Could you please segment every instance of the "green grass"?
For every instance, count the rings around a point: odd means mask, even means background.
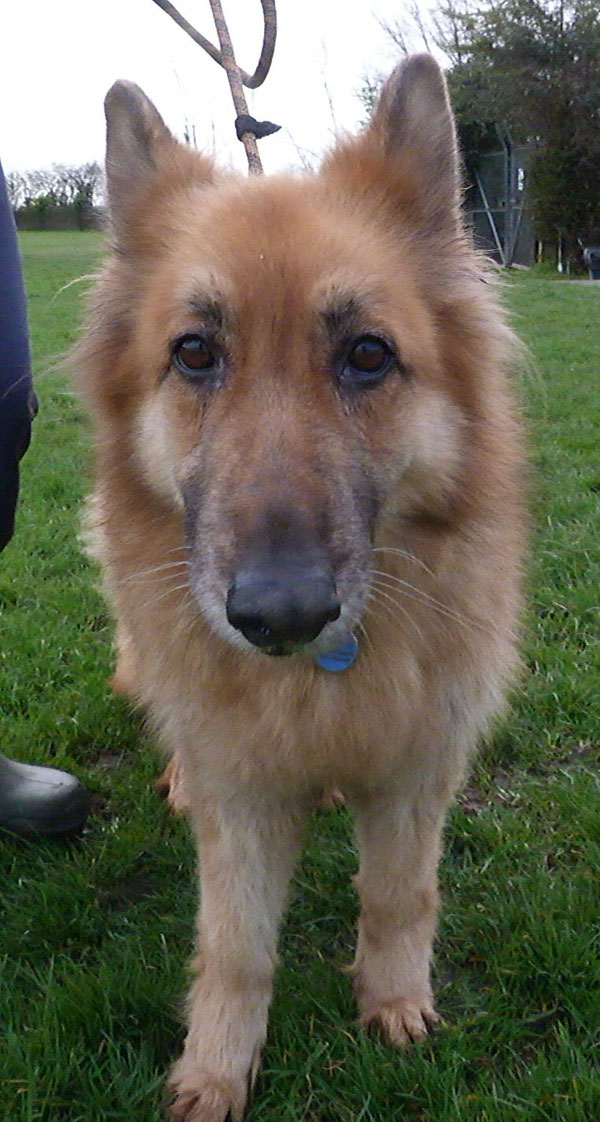
[[[598,747],[600,558],[598,540],[600,481],[598,442],[600,343],[600,288],[520,275],[507,283],[507,299],[534,359],[523,388],[533,451],[534,557],[525,645],[526,673],[510,715],[482,754],[470,784],[450,817],[441,875],[445,898],[435,968],[438,1003],[448,1025],[426,1044],[399,1055],[357,1030],[348,980],[338,968],[351,959],[356,902],[349,881],[355,865],[349,821],[343,809],[316,817],[285,927],[269,1039],[249,1122],[590,1122],[600,1116],[600,1083],[594,1069],[594,1046],[600,1019],[598,931]],[[192,937],[195,897],[193,852],[185,824],[170,818],[151,785],[161,766],[137,719],[105,688],[110,666],[110,624],[76,540],[78,513],[89,473],[87,424],[64,376],[52,368],[77,331],[83,283],[58,292],[70,279],[93,271],[101,248],[97,234],[27,234],[22,237],[41,412],[26,461],[17,536],[0,561],[0,599],[3,606],[0,663],[0,746],[11,755],[76,770],[93,792],[94,812],[81,842],[39,844],[0,838],[0,1120],[9,1122],[159,1122],[165,1072],[183,1040],[180,1010]]]

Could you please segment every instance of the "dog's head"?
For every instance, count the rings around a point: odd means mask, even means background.
[[[451,321],[452,289],[468,265],[459,219],[459,177],[454,128],[443,76],[430,56],[415,56],[402,63],[387,81],[370,125],[357,137],[339,144],[316,176],[242,178],[218,174],[208,160],[175,142],[153,105],[137,87],[119,81],[107,95],[107,177],[115,250],[101,300],[110,358],[96,396],[117,427],[129,460],[156,496],[184,520],[193,594],[212,626],[228,640],[275,654],[306,647],[333,649],[359,620],[370,585],[372,545],[400,520],[443,522],[453,504],[465,462],[466,392],[460,373],[449,374],[451,359],[443,317]]]

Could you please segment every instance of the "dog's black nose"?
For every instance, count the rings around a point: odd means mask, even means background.
[[[229,623],[242,633],[248,641],[260,648],[284,648],[292,644],[305,644],[316,638],[327,623],[338,618],[341,610],[334,579],[329,570],[312,566],[304,572],[298,565],[291,571],[270,566],[243,570],[237,573],[235,580],[228,592],[226,610]]]

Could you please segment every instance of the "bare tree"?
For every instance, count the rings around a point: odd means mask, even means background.
[[[432,34],[433,17],[431,12],[423,13],[416,1],[412,0],[404,6],[403,15],[390,24],[382,21],[381,25],[383,29],[397,46],[402,54],[407,54],[415,50],[425,50],[431,53],[433,43]]]
[[[96,161],[79,166],[70,168],[70,177],[74,193],[73,202],[84,202],[91,205],[98,201],[98,196],[104,184],[103,170]]]
[[[74,205],[78,206],[97,205],[102,202],[104,189],[104,173],[99,163],[92,162],[81,165],[54,164],[51,168],[35,169],[24,172],[11,172],[7,177],[8,190],[13,207],[17,208],[44,199],[48,205],[61,206]]]
[[[14,210],[24,205],[27,193],[27,183],[26,178],[21,172],[13,171],[6,174],[6,183],[9,200]]]
[[[58,185],[55,173],[52,169],[34,169],[24,173],[26,184],[26,202],[32,201],[42,198],[46,198],[50,201],[54,201],[57,197],[57,189]]]

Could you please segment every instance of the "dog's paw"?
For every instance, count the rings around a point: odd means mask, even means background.
[[[440,1019],[430,1003],[422,1003],[400,998],[380,1006],[373,1012],[361,1018],[363,1025],[369,1029],[380,1033],[387,1042],[404,1049],[412,1043],[424,1040]]]
[[[169,1122],[233,1122],[242,1122],[246,1096],[246,1088],[240,1089],[239,1093],[226,1081],[198,1072],[195,1077],[190,1074],[180,1081],[175,1074],[170,1082],[170,1089],[173,1096],[168,1114]]]

